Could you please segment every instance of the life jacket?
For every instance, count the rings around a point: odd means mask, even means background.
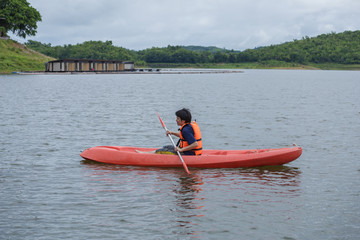
[[[200,129],[198,125],[194,120],[193,122],[185,124],[181,126],[179,134],[180,134],[180,149],[189,145],[187,141],[183,138],[182,133],[182,129],[187,125],[191,125],[192,129],[193,128],[195,140],[197,141],[198,145],[197,147],[191,150],[189,150],[195,152],[195,155],[201,155],[202,153],[202,142]]]

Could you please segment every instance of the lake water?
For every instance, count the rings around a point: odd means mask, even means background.
[[[0,75],[0,239],[267,239],[359,239],[360,229],[360,72],[342,71],[258,70],[245,70],[244,73],[222,74],[65,75]],[[159,112],[169,129],[177,130],[174,112],[183,107],[189,107],[202,130],[204,149],[247,149],[284,147],[295,143],[303,148],[303,154],[299,159],[284,166],[256,168],[222,169],[190,169],[193,175],[187,175],[182,168],[172,169],[117,166],[84,162],[79,155],[85,148],[102,145],[157,147],[170,144],[155,113]]]

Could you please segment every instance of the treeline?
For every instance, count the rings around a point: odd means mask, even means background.
[[[102,41],[88,41],[77,45],[51,46],[52,45],[29,40],[26,45],[31,48],[46,55],[59,59],[64,58],[71,58],[115,60],[130,60],[145,63],[188,63],[192,64],[199,63],[235,63],[275,61],[279,61],[304,64],[305,63],[327,63],[350,64],[360,64],[360,31],[346,31],[342,33],[335,33],[323,34],[316,37],[304,37],[300,40],[296,40],[286,43],[242,51],[227,50],[213,47],[179,46],[170,46],[162,48],[155,47],[143,50],[137,51],[130,50],[120,47],[113,46],[112,41],[100,42]]]
[[[247,50],[240,53],[241,61],[249,62],[258,61],[275,60],[298,63],[329,63],[352,64],[360,64],[360,31],[347,31],[342,33],[336,34],[337,33],[323,34],[312,38],[308,37],[304,37],[300,40],[296,40],[278,45],[274,45],[267,47],[251,50]]]
[[[98,41],[87,41],[83,43],[74,45],[69,44],[62,46],[51,46],[51,44],[47,44],[36,41],[29,40],[25,45],[30,48],[45,55],[50,56],[57,59],[67,59],[71,58],[78,59],[88,59],[111,60],[136,60],[136,52],[120,47],[114,46],[112,41],[104,41],[106,42]]]

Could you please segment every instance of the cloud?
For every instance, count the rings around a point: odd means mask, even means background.
[[[357,12],[360,7],[360,1],[356,0],[261,0],[225,0],[221,1],[209,0],[184,0],[180,1],[170,0],[135,0],[131,1],[119,0],[106,0],[102,1],[88,0],[65,0],[59,1],[37,0],[29,0],[27,1],[41,13],[43,20],[38,26],[38,34],[31,39],[55,45],[72,44],[80,43],[89,40],[112,40],[115,45],[138,50],[155,46],[162,47],[169,45],[191,45],[214,46],[238,50],[281,43],[306,36],[315,36],[319,34],[333,32],[342,32],[346,30],[360,30],[360,18]]]

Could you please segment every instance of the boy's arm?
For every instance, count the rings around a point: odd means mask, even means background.
[[[176,147],[175,150],[180,152],[189,151],[197,147],[198,147],[198,142],[196,141],[191,144],[183,148]]]
[[[177,137],[181,137],[180,136],[179,132],[173,132],[168,130],[166,133],[166,135],[170,135],[169,134],[173,135]]]

